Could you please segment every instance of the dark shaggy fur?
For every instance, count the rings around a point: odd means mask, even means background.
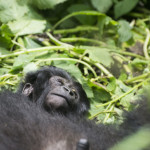
[[[150,113],[147,101],[143,101],[140,105],[140,107],[131,113],[127,113],[123,124],[119,126],[111,125],[106,125],[102,124],[96,125],[93,121],[89,121],[85,119],[86,118],[81,116],[86,113],[89,107],[89,103],[87,99],[86,95],[80,84],[79,84],[71,78],[69,74],[62,70],[54,67],[48,67],[32,73],[28,74],[25,80],[21,85],[19,93],[5,92],[0,94],[0,150],[76,150],[78,142],[82,139],[87,139],[89,143],[90,150],[107,150],[111,147],[116,144],[127,136],[133,134],[140,128],[147,125],[150,126]],[[54,75],[63,77],[70,81],[71,85],[74,85],[79,93],[80,97],[79,101],[75,107],[74,111],[69,110],[68,113],[72,115],[70,116],[55,112],[51,113],[42,108],[37,101],[46,101],[41,96],[45,88],[49,86],[47,82],[51,76],[56,76]],[[29,96],[24,96],[21,92],[25,84],[26,83],[30,83],[36,91],[34,91],[35,93]],[[33,95],[37,98],[35,102],[33,100]],[[87,148],[82,150],[88,150]]]
[[[15,94],[10,92],[6,92],[0,95],[0,150],[61,150],[75,150],[77,143],[81,138],[86,138],[89,142],[90,150],[106,150],[121,140],[125,137],[137,131],[140,127],[145,125],[149,125],[150,121],[150,114],[147,105],[141,107],[130,114],[130,112],[127,116],[124,123],[117,130],[115,126],[109,126],[102,124],[97,125],[93,122],[82,119],[78,120],[78,122],[69,119],[64,116],[56,114],[51,115],[30,101],[24,96],[20,94]]]

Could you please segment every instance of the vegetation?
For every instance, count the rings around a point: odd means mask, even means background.
[[[34,70],[41,66],[48,65],[53,65],[64,69],[71,73],[83,86],[92,104],[89,116],[90,119],[96,118],[97,122],[112,123],[121,121],[122,111],[123,109],[128,110],[132,109],[132,105],[129,103],[137,100],[142,92],[142,87],[148,86],[148,82],[150,81],[150,48],[149,44],[150,38],[150,9],[149,11],[150,4],[149,0],[76,0],[20,0],[1,0],[0,5],[0,87],[1,91],[3,88],[15,90],[22,76],[29,71]]]
[[[91,109],[89,113],[89,118],[94,119],[98,122],[111,123],[119,123],[122,119],[122,110],[130,110],[134,107],[130,103],[137,100],[143,92],[143,87],[147,87],[150,80],[150,9],[150,0],[56,0],[0,0],[0,90],[5,89],[15,90],[19,82],[24,74],[32,70],[35,70],[41,66],[48,65],[53,65],[64,69],[71,73],[83,86],[91,102]],[[149,129],[145,128],[140,130],[139,132],[120,143],[118,147],[114,147],[113,150],[126,149],[139,150],[148,145],[150,137],[149,136]]]

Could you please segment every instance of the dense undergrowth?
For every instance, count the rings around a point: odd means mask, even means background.
[[[149,44],[150,38],[150,2],[147,0],[77,0],[27,0],[23,1],[13,0],[0,0],[0,90],[7,89],[15,91],[21,78],[28,72],[37,69],[41,66],[48,65],[53,65],[64,69],[71,73],[83,86],[91,102],[91,109],[89,113],[89,118],[94,119],[98,122],[111,123],[119,123],[122,119],[122,110],[130,110],[133,108],[131,103],[139,99],[144,90],[143,89],[149,85],[150,77],[150,48]],[[134,142],[141,140],[140,134],[148,133],[143,130],[136,134],[137,136]],[[136,149],[135,144],[130,144],[132,146],[132,150]],[[131,143],[133,139],[129,137],[128,141]],[[122,149],[126,148],[126,143],[124,143]],[[138,148],[145,146],[141,144]]]

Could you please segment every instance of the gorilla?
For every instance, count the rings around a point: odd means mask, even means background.
[[[150,111],[148,106],[148,101],[144,100],[137,109],[130,113],[127,113],[124,120],[124,123],[119,126],[99,124],[97,125],[92,121],[87,120],[84,116],[86,115],[90,107],[89,102],[85,93],[83,89],[80,84],[73,79],[71,77],[68,73],[61,69],[54,67],[46,67],[34,72],[28,73],[25,79],[21,84],[19,89],[17,93],[13,93],[8,91],[5,91],[0,94],[0,150],[69,150],[107,150],[129,135],[133,134],[141,128],[150,125]],[[71,114],[71,119],[67,116]],[[77,116],[81,116],[76,120]]]
[[[80,133],[80,130],[77,125],[66,119],[59,115],[49,117],[50,115],[40,107],[36,105],[27,99],[27,97],[21,94],[8,92],[5,92],[0,95],[0,150],[56,150],[77,150],[75,149],[84,150],[88,150],[88,144],[86,140],[86,136],[84,133]],[[81,148],[84,146],[84,149]]]
[[[44,67],[41,69],[37,71],[28,73],[25,78],[23,82],[20,85],[18,92],[21,93],[29,98],[29,100],[39,105],[46,110],[46,111],[51,113],[56,112],[66,115],[74,114],[77,116],[82,116],[87,114],[89,107],[90,109],[90,104],[88,100],[87,96],[81,85],[74,79],[65,71],[59,68],[58,68],[52,66],[48,67]]]
[[[140,107],[131,113],[127,114],[124,123],[118,127],[112,125],[108,125],[100,124],[96,125],[95,123],[82,118],[77,122],[73,122],[65,116],[57,114],[50,114],[39,106],[31,101],[29,101],[27,97],[20,93],[5,92],[0,94],[0,150],[62,150],[107,150],[129,135],[136,132],[141,127],[150,125],[150,112],[147,104],[142,103],[141,107]]]

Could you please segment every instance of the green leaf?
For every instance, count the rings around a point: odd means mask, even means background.
[[[57,22],[53,27],[53,29],[54,29],[60,25],[61,23],[70,18],[76,16],[81,15],[94,16],[106,16],[106,15],[96,11],[91,11],[87,10],[89,11],[80,11],[74,12],[66,16]]]
[[[126,80],[128,76],[127,75],[126,73],[122,72],[119,77],[119,80],[124,81]]]
[[[16,68],[21,68],[33,60],[35,56],[31,54],[21,54],[23,55],[19,55],[15,60],[14,64],[13,65],[13,69]]]
[[[127,40],[131,39],[132,35],[131,28],[128,22],[124,20],[120,20],[122,21],[119,21],[119,24],[120,26],[118,30],[119,37],[119,41],[122,42],[129,41]]]
[[[7,25],[5,24],[3,24],[0,28],[0,46],[6,49],[9,49],[12,45],[11,37],[13,36],[12,32],[11,31]]]
[[[113,60],[109,51],[111,51],[109,49],[105,48],[93,47],[95,46],[91,47],[84,46],[82,47],[86,49],[85,53],[88,53],[90,58],[91,59],[96,62],[99,62],[108,67],[110,67],[111,63],[113,63]]]
[[[0,68],[0,75],[7,74],[9,71],[9,69],[5,68]]]
[[[11,54],[11,52],[6,49],[2,47],[0,47],[0,55]],[[0,43],[1,43],[1,42],[0,41]]]
[[[120,100],[120,104],[126,108],[128,109],[130,107],[132,98],[134,97],[134,92],[133,92],[129,94],[124,97]]]
[[[9,25],[3,24],[2,25],[0,28],[0,33],[3,37],[7,37],[5,36],[10,37],[14,36],[12,32],[8,26]]]
[[[38,48],[42,46],[40,45],[36,42],[30,38],[29,37],[25,37],[24,40],[25,47],[28,49],[34,48]]]
[[[16,0],[0,0],[0,21],[4,23],[5,23],[9,21],[18,19],[22,17],[26,13],[29,11],[27,6],[26,5],[22,5],[18,4]]]
[[[32,63],[27,64],[24,68],[23,71],[24,75],[25,74],[29,72],[37,70],[38,68],[36,64],[32,62]]]
[[[148,62],[147,61],[136,58],[131,62],[132,67],[134,67],[138,70],[143,70],[145,67],[146,64],[147,66]]]
[[[94,96],[93,92],[90,86],[88,86],[87,82],[82,78],[84,77],[81,78],[82,82],[82,86],[86,93],[88,98],[93,98]]]
[[[113,77],[109,83],[108,82],[107,89],[109,91],[114,91],[116,87],[116,79],[114,78]]]
[[[130,90],[132,88],[126,85],[121,81],[120,80],[116,80],[117,82],[118,87],[120,87],[120,89],[124,92],[126,92]]]
[[[106,13],[112,5],[113,4],[112,0],[91,0],[92,5],[96,8],[99,12]]]
[[[111,98],[110,94],[108,94],[110,93],[105,90],[101,88],[95,89],[97,88],[93,88],[94,97],[94,101],[97,102],[101,103],[99,102],[105,102],[110,100]]]
[[[120,1],[116,4],[114,8],[115,18],[118,18],[124,15],[125,14],[127,14],[129,12],[135,7],[139,0],[124,0]]]
[[[100,107],[98,108],[95,106],[100,104],[101,103],[97,103],[93,101],[93,103],[91,103],[91,107],[89,111],[90,115],[90,116],[94,116],[94,115],[104,111],[104,107]],[[105,113],[103,113],[98,115],[95,117],[99,120],[103,120],[105,116]]]
[[[81,24],[86,25],[92,25],[95,21],[95,17],[91,16],[75,16],[75,17]],[[88,5],[82,4],[73,4],[75,5],[70,5],[72,6],[67,9],[70,13],[80,11],[91,10],[91,9]]]
[[[146,127],[142,128],[140,128],[140,130],[133,134],[132,134],[129,136],[125,138],[121,141],[111,148],[109,149],[112,150],[143,150],[148,148],[149,150],[148,146],[149,148],[150,138],[150,129]]]
[[[16,21],[10,22],[9,21],[8,25],[14,34],[21,35],[29,34],[42,33],[46,26],[46,21],[42,20],[31,19],[29,18],[23,17],[25,18],[22,18]]]
[[[105,24],[108,17],[106,16],[98,16],[98,21],[97,26],[99,27],[99,31],[100,35],[102,35]]]
[[[32,3],[32,4],[40,9],[46,9],[53,8],[57,5],[66,1],[67,0],[31,0],[30,3]]]

